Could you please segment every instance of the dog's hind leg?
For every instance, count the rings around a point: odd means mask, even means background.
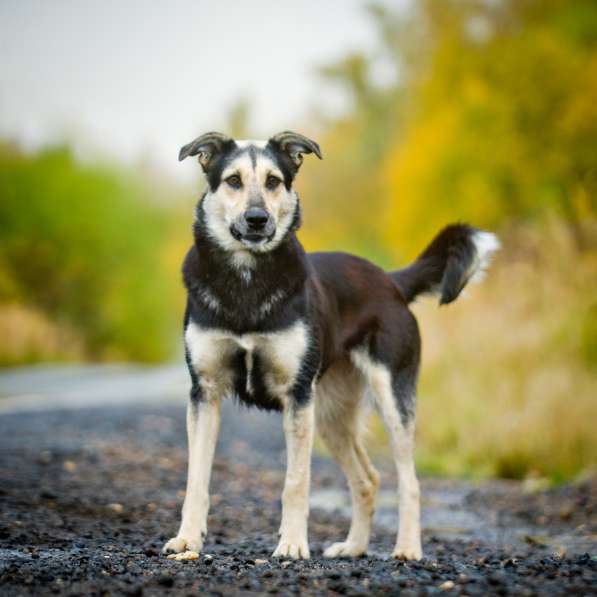
[[[368,547],[377,491],[379,484],[379,476],[371,464],[362,444],[360,435],[363,427],[361,403],[362,393],[361,376],[354,370],[338,369],[337,376],[334,371],[327,373],[318,385],[317,394],[317,428],[326,445],[346,476],[351,493],[352,515],[350,530],[345,541],[332,544],[324,552],[325,557],[357,556],[366,552]]]
[[[370,481],[377,491],[380,481],[379,474],[371,462],[362,442],[361,438],[357,435],[354,447],[358,458]]]
[[[385,403],[380,409],[388,432],[397,469],[399,485],[399,531],[396,545],[391,556],[399,559],[412,560],[421,559],[422,555],[420,520],[420,492],[419,485],[416,475],[413,455],[414,449],[414,438],[415,424],[412,418],[408,423],[404,424],[395,408]]]
[[[371,359],[363,349],[353,354],[353,360],[368,379],[375,402],[382,417],[389,438],[398,476],[399,504],[399,531],[396,545],[391,556],[401,559],[417,560],[422,557],[420,522],[420,492],[414,464],[414,398],[416,379],[416,366],[392,373],[388,367]]]
[[[187,428],[189,451],[188,476],[186,494],[182,511],[182,522],[177,536],[169,540],[163,548],[164,553],[176,553],[188,550],[201,551],[207,530],[207,516],[209,508],[209,484],[214,454],[220,423],[220,400],[215,398],[209,400],[189,401],[187,412]]]

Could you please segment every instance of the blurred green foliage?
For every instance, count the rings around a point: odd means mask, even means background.
[[[167,237],[169,216],[166,210],[158,206],[151,192],[129,174],[111,166],[83,165],[77,162],[66,147],[58,147],[32,155],[25,155],[6,144],[0,148],[0,219],[2,226],[0,237],[0,303],[21,303],[74,330],[82,345],[82,359],[131,359],[143,361],[159,361],[172,354],[172,308],[164,289],[166,277],[162,254]]]

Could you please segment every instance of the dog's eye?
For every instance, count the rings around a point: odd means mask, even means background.
[[[273,190],[277,188],[281,182],[281,181],[278,177],[271,175],[269,175],[266,180],[266,186],[269,190]]]
[[[232,175],[225,179],[225,181],[231,188],[235,189],[239,189],[242,185],[241,178],[237,175]]]

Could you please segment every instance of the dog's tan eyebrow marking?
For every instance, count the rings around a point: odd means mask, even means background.
[[[223,170],[221,175],[221,179],[224,180],[230,176],[235,175],[239,176],[242,180],[244,172],[246,174],[248,168],[248,164],[246,164],[246,160],[234,159]]]
[[[277,178],[281,181],[285,180],[282,174],[279,170],[276,169],[266,170],[266,179],[267,181],[267,177],[272,176]]]
[[[242,178],[246,177],[249,173],[251,169],[249,151],[244,150],[236,154],[235,154],[223,170],[221,176],[222,181],[229,176],[235,174]]]
[[[241,171],[237,168],[232,168],[228,170],[225,170],[222,174],[222,179],[225,180],[230,177],[235,175],[242,179],[242,175]]]

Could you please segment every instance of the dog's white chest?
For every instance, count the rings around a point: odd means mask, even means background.
[[[237,335],[224,330],[203,328],[191,321],[185,330],[185,342],[191,365],[198,375],[200,383],[204,389],[222,394],[231,394],[234,379],[233,358],[240,350],[245,351],[245,363],[247,374],[247,391],[251,392],[250,381],[251,377],[250,373],[256,356],[258,356],[265,385],[272,394],[283,400],[294,383],[299,372],[308,347],[308,334],[306,325],[301,320],[286,329],[274,332]]]

